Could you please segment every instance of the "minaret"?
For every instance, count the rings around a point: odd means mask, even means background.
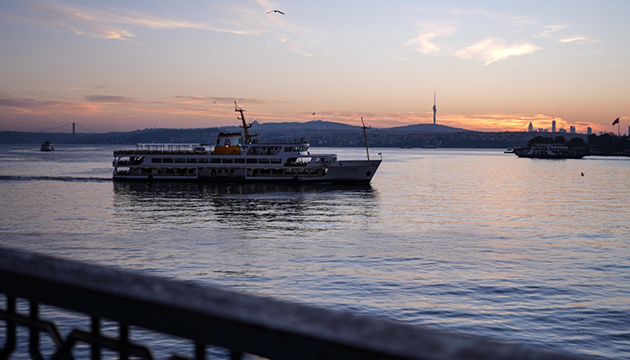
[[[437,110],[436,105],[436,94],[434,91],[434,97],[433,114],[433,124],[436,124],[436,114]]]

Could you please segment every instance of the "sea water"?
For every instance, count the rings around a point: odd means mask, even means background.
[[[630,158],[588,157],[578,160],[550,160],[522,159],[499,150],[416,149],[370,149],[370,157],[384,159],[370,186],[277,184],[129,183],[111,181],[112,152],[121,146],[59,145],[54,152],[40,152],[38,145],[0,145],[0,245],[40,253],[325,307],[403,322],[580,354],[630,359]],[[365,148],[312,148],[310,153],[337,153],[340,159],[365,159]],[[165,359],[170,353],[158,347],[157,356]]]

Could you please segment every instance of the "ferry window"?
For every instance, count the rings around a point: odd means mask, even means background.
[[[211,158],[210,161],[210,163],[220,163],[221,161],[221,159],[219,158]]]
[[[284,150],[286,152],[291,152],[293,151],[293,147],[285,147]]]
[[[257,163],[257,159],[255,158],[247,158],[246,162],[249,164],[255,164]]]
[[[195,158],[187,158],[186,161],[188,163],[197,163],[197,159]]]
[[[279,164],[281,163],[281,159],[276,158],[272,158],[271,161],[272,164]]]
[[[152,158],[151,162],[154,163],[161,163],[162,161],[162,159],[160,158]]]
[[[173,159],[171,158],[164,158],[163,161],[163,163],[173,163]]]
[[[222,163],[233,163],[233,159],[231,158],[224,158],[222,161]]]
[[[259,158],[259,163],[262,164],[269,164],[269,159],[265,158],[261,158],[260,160]]]
[[[197,162],[200,163],[209,163],[209,159],[207,158],[199,158]]]
[[[236,158],[235,160],[234,158],[234,163],[245,163],[245,159],[243,158]]]
[[[187,162],[185,160],[185,158],[175,158],[175,163],[183,163]]]
[[[282,175],[283,173],[284,172],[280,169],[274,169],[273,171],[272,169],[272,174],[275,175]]]

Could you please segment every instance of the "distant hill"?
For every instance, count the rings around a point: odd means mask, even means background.
[[[270,123],[263,123],[261,124],[255,121],[252,125],[252,129],[260,129],[261,132],[265,130],[272,130],[276,131],[281,130],[294,130],[298,129],[311,130],[353,130],[361,127],[341,123],[319,120],[313,120],[315,121],[301,122],[292,122]]]
[[[372,128],[367,131],[368,144],[372,147],[413,147],[458,148],[506,148],[526,145],[529,139],[533,138],[538,133],[518,132],[483,132],[473,131],[435,124],[417,124],[391,128]],[[130,145],[138,143],[192,143],[213,144],[218,133],[242,132],[242,129],[236,126],[190,129],[147,129],[128,132],[94,133],[83,133],[74,135],[67,133],[36,133],[9,131],[0,131],[0,144],[40,144],[48,137],[54,144],[120,144]],[[308,122],[264,123],[253,122],[250,134],[257,134],[260,141],[308,140],[312,146],[323,147],[348,147],[365,146],[362,127],[326,121],[317,120]],[[579,134],[563,134],[567,139],[586,136]]]

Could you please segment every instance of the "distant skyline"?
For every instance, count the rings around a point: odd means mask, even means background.
[[[619,117],[623,129],[630,124],[630,23],[630,1],[455,1],[343,1],[296,2],[235,0],[170,2],[164,1],[63,1],[7,0],[0,2],[0,130],[41,131],[74,122],[95,132],[124,131],[148,128],[190,128],[238,125],[233,100],[246,110],[246,116],[265,122],[307,121],[320,119],[360,126],[362,116],[370,126],[390,127],[433,122],[433,94],[437,93],[437,124],[480,131],[526,131],[530,121],[535,128],[550,128],[554,120],[558,129],[574,126],[577,132],[618,132],[612,121]]]

